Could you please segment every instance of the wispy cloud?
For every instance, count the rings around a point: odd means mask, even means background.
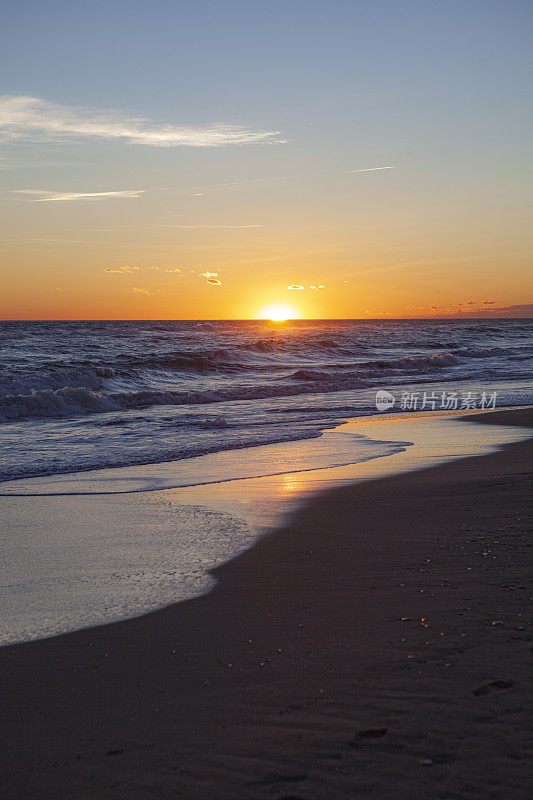
[[[247,185],[247,184],[267,182],[275,182],[290,179],[291,176],[278,176],[274,177],[266,177],[255,179],[227,182],[213,185],[208,188],[220,188],[232,186]]]
[[[131,291],[135,293],[138,293],[147,295],[151,295],[150,291],[144,288],[136,287],[132,287]]]
[[[528,303],[524,304],[517,304],[508,306],[482,309],[483,313],[493,314],[510,315],[523,315],[527,317],[533,317],[533,303]]]
[[[157,272],[175,274],[182,276],[183,272],[180,268],[176,268],[159,266],[150,266],[144,267],[124,265],[116,268],[105,268],[105,273],[124,275],[132,274],[140,271]]]
[[[499,316],[522,317],[528,318],[533,316],[533,303],[529,303],[504,306],[498,306],[496,300],[482,301],[469,300],[469,301],[440,306],[433,305],[426,308],[431,312],[437,312],[440,317],[453,317],[485,319],[489,317]],[[418,306],[408,306],[409,309],[418,309]]]
[[[260,224],[236,225],[212,224],[175,225],[171,224],[162,224],[159,226],[162,227],[184,229],[245,229],[260,228],[264,226]]]
[[[368,168],[364,168],[339,172],[314,172],[307,175],[300,174],[253,179],[228,182],[201,187],[202,191],[197,191],[192,194],[196,197],[203,197],[209,192],[220,189],[225,189],[233,187],[246,186],[265,182],[292,181],[307,177],[310,175],[351,174],[396,169],[392,164],[385,166],[381,166]]]
[[[352,170],[347,170],[342,174],[348,174],[361,173],[379,171],[393,169],[397,167],[390,165],[386,166],[381,166],[368,168],[364,168]]]
[[[84,244],[92,242],[92,239],[77,240],[67,239],[51,238],[33,237],[35,238],[15,239],[2,239],[1,244],[9,244],[33,246],[42,244],[46,246],[60,244],[66,245],[77,244]]]
[[[216,147],[224,145],[281,142],[279,132],[249,129],[245,126],[221,123],[198,127],[156,123],[146,118],[125,116],[115,110],[95,111],[78,107],[61,105],[39,98],[26,96],[0,95],[0,130],[6,139],[22,139],[32,141],[54,141],[75,138],[96,138],[110,140],[120,140],[137,144],[167,147],[185,146],[194,147]]]
[[[14,193],[33,196],[30,202],[39,202],[72,201],[100,198],[136,198],[141,196],[145,191],[145,189],[133,190],[123,190],[104,192],[82,193],[67,193],[33,189],[26,189],[22,190],[14,190]],[[33,197],[38,194],[40,197]]]
[[[293,284],[286,287],[287,290],[291,291],[295,290],[300,291],[305,290],[305,286],[300,284]],[[325,285],[319,284],[321,285],[310,285],[308,288],[315,291],[321,290],[326,288]]]

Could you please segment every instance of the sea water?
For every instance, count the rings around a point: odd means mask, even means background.
[[[375,391],[386,388],[399,398],[402,392],[450,392],[497,395],[497,407],[523,405],[532,401],[533,322],[529,320],[296,321],[277,324],[261,321],[0,322],[0,480],[117,466],[155,463],[270,443],[312,438],[348,418],[376,414]]]

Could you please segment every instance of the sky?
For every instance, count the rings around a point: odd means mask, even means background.
[[[215,319],[271,316],[313,318],[393,318],[459,316],[533,316],[531,195],[533,4],[528,0],[329,0],[240,1],[120,0],[101,2],[8,0],[4,5],[0,52],[0,319]]]

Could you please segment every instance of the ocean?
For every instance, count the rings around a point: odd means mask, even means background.
[[[525,320],[383,321],[344,321],[253,322],[249,321],[1,322],[2,355],[0,371],[0,644],[27,641],[131,617],[208,592],[214,585],[213,569],[252,546],[265,531],[274,529],[311,492],[336,482],[422,466],[489,450],[524,437],[524,431],[425,418],[428,410],[515,406],[532,403],[533,322]],[[342,425],[345,420],[383,413],[376,405],[376,394],[383,391],[393,423]]]
[[[0,322],[1,359],[0,374],[0,480],[178,460],[215,452],[317,437],[349,418],[376,414],[376,392],[381,389],[391,392],[395,402],[388,411],[494,406],[517,406],[532,403],[533,321],[529,320],[346,320],[269,322],[265,321],[182,321]]]

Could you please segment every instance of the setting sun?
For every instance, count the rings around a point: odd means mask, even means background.
[[[272,304],[262,309],[258,314],[258,319],[266,319],[277,322],[282,322],[288,319],[296,319],[300,318],[299,313],[292,307],[285,304]]]

